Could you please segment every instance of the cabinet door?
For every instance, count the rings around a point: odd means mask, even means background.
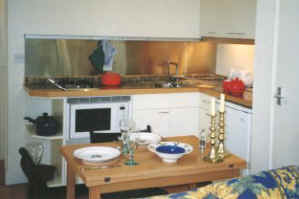
[[[204,94],[200,94],[200,101],[199,118],[199,129],[200,131],[204,130],[206,134],[207,135],[208,135],[210,124],[210,118],[209,114],[210,114],[211,101],[212,97]]]
[[[176,136],[193,135],[197,135],[198,133],[199,127],[199,108],[183,108],[181,109],[170,109],[169,121],[169,125],[168,136]]]
[[[46,2],[38,1],[20,1],[16,7],[16,15],[14,19],[19,20],[24,24],[29,23],[31,25],[24,28],[24,32],[28,33],[39,34],[64,35],[90,35],[95,36],[99,35],[112,36],[163,37],[199,37],[199,12],[200,0],[131,0],[127,1],[121,0],[91,0],[86,3],[86,1],[77,1],[73,4],[68,0],[63,1],[55,0]],[[66,9],[71,11],[66,13]],[[16,4],[11,2],[12,6]],[[31,11],[34,7],[34,12]],[[60,22],[63,18],[63,23]]]
[[[218,37],[231,38],[245,38],[254,39],[255,37],[256,6],[256,0],[201,0],[200,15],[200,31],[202,36]]]
[[[231,108],[226,107],[226,120],[225,124],[226,129],[225,144],[228,151],[244,159],[249,163],[250,159],[250,139],[251,123],[250,114]],[[242,174],[247,174],[249,170],[244,170],[246,171]]]
[[[200,131],[204,130],[206,134],[207,136],[209,132],[210,122],[210,116],[208,115],[209,113],[207,109],[200,108],[199,111],[199,131]]]
[[[168,126],[169,110],[167,109],[150,109],[145,110],[136,110],[134,113],[133,118],[136,123],[136,128],[139,129],[145,129],[147,125],[150,125],[152,128],[152,132],[156,133],[164,137],[165,136],[167,136],[168,132]]]

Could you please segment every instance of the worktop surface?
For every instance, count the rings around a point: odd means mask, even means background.
[[[220,94],[222,93],[222,89],[219,84],[212,86],[202,86],[203,84],[199,85],[193,84],[189,85],[185,85],[179,88],[156,88],[155,86],[149,85],[138,84],[132,85],[124,85],[117,87],[102,87],[98,88],[78,89],[70,89],[65,91],[58,89],[32,89],[25,87],[25,89],[30,96],[39,97],[57,98],[62,97],[76,97],[99,96],[105,96],[124,95],[147,94],[172,93],[195,92],[200,92],[212,96],[219,98]],[[252,106],[252,96],[251,91],[245,91],[243,97],[237,97],[226,95],[226,100],[246,107],[251,108]]]

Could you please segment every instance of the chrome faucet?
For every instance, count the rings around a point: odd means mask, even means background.
[[[181,86],[181,82],[179,81],[178,74],[178,63],[174,62],[167,61],[169,62],[167,62],[168,64],[168,75],[170,78],[170,83],[172,87],[179,87]],[[175,65],[176,69],[176,77],[170,77],[170,67],[171,65]]]
[[[172,62],[168,61],[167,64],[168,62],[168,76],[170,76],[170,67],[171,65],[175,65],[176,67],[176,75],[178,75],[178,63],[174,62]]]

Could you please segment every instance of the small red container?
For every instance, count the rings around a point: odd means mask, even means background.
[[[237,78],[234,79],[230,81],[223,81],[223,86],[222,84],[224,92],[233,96],[238,97],[242,97],[245,90],[245,85],[242,80],[241,80]]]
[[[121,81],[121,77],[120,74],[113,72],[106,72],[102,75],[101,80],[101,84],[107,86],[116,86],[120,85]]]

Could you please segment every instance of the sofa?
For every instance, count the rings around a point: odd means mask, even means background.
[[[268,171],[263,171],[256,174],[238,178],[218,182],[202,187],[194,189],[189,191],[179,193],[143,198],[144,199],[299,199],[299,166],[289,166],[285,167]]]

